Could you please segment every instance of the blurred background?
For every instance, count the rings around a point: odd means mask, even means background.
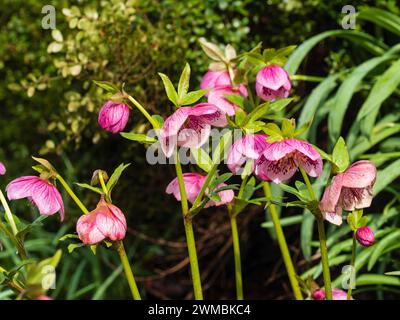
[[[165,188],[174,175],[174,166],[151,166],[146,163],[144,146],[101,131],[97,123],[97,114],[104,100],[104,93],[91,80],[103,80],[119,83],[125,82],[127,91],[155,114],[168,115],[172,110],[157,72],[164,72],[176,83],[186,61],[192,68],[192,88],[198,87],[200,77],[206,72],[209,62],[197,42],[200,36],[216,43],[231,44],[240,52],[249,50],[262,40],[264,48],[298,45],[307,39],[326,30],[340,29],[343,1],[303,0],[234,1],[200,0],[140,0],[74,1],[0,0],[0,159],[7,167],[7,175],[0,180],[1,188],[18,175],[33,174],[31,154],[47,158],[69,182],[89,182],[94,169],[104,169],[110,173],[121,163],[131,163],[114,192],[114,201],[127,215],[129,230],[126,246],[144,297],[163,299],[192,298],[189,268],[179,205],[173,197],[165,194]],[[65,195],[66,220],[62,225],[56,218],[46,219],[41,228],[36,228],[26,241],[28,251],[35,257],[42,258],[52,255],[59,246],[65,251],[58,270],[57,287],[48,293],[56,299],[110,299],[129,298],[129,292],[119,265],[117,255],[100,247],[96,258],[88,248],[79,248],[70,254],[66,251],[67,243],[57,241],[62,235],[73,232],[80,211]],[[242,252],[245,297],[252,299],[289,299],[291,295],[280,253],[270,228],[260,227],[266,220],[266,214],[261,208],[249,207],[239,218]],[[235,295],[233,262],[228,215],[224,208],[213,208],[196,217],[195,228],[205,297],[209,299],[233,299]],[[358,48],[351,39],[329,37],[318,43],[303,62],[298,73],[324,78],[353,67],[370,57],[370,52]],[[314,264],[311,248],[312,228],[308,229],[309,248],[301,243],[299,224],[285,228],[297,268],[301,273]],[[295,87],[296,103],[289,112],[296,117],[300,114],[303,98],[317,86],[319,82],[298,82]],[[356,27],[392,45],[398,42],[398,34],[389,33],[378,25],[365,23]],[[400,9],[396,0],[352,1],[353,6],[362,5],[376,7],[400,16]],[[23,220],[33,221],[39,214],[25,200],[12,203],[13,211]],[[52,4],[56,10],[56,32],[42,29],[42,6]],[[127,128],[139,133],[147,130],[145,119],[134,110]],[[98,196],[75,186],[75,190],[90,208],[95,206]],[[326,121],[321,119],[318,138],[322,147],[329,147]],[[3,250],[0,254],[1,264],[12,263],[10,252]],[[398,183],[392,187],[395,196],[383,196],[384,200],[398,199]],[[376,299],[376,293],[367,290],[364,297]],[[400,140],[398,135],[389,151],[394,152]],[[362,90],[352,103],[365,100]],[[386,294],[389,299],[399,293],[394,289]],[[352,122],[344,120],[343,128],[348,129]],[[5,298],[11,293],[3,290],[0,297]],[[397,101],[390,106],[399,110]],[[289,210],[284,213],[289,216],[295,213]]]

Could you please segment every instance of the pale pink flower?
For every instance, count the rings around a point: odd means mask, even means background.
[[[274,100],[278,98],[287,98],[291,89],[291,83],[290,78],[287,72],[282,68],[276,65],[270,65],[265,67],[259,71],[256,77],[256,91],[258,96],[262,99],[266,101],[270,101]]]
[[[291,138],[267,144],[262,156],[256,161],[255,173],[261,180],[270,180],[276,183],[280,183],[289,179],[294,175],[299,166],[305,170],[309,176],[316,177],[320,175],[322,171],[322,160],[320,155],[316,149],[312,145],[305,141]]]
[[[0,162],[0,175],[4,175],[6,172],[6,168],[2,162]]]
[[[89,245],[97,244],[105,239],[108,239],[114,241],[122,240],[125,236],[127,228],[127,225],[125,217],[122,211],[114,205],[108,203],[102,198],[95,209],[89,213],[80,217],[78,220],[76,229],[80,239],[84,244]]]
[[[223,112],[230,116],[235,115],[238,106],[226,99],[225,94],[239,94],[245,97],[248,95],[247,89],[243,86],[239,86],[239,90],[234,90],[232,87],[228,86],[226,87],[218,87],[214,89],[209,93],[208,98],[208,102],[215,105],[217,107]]]
[[[130,109],[127,104],[110,101],[107,101],[102,107],[99,113],[98,120],[99,125],[104,129],[110,132],[114,133],[118,133],[124,130],[129,118]]]
[[[171,156],[176,146],[192,147],[197,148],[203,145],[209,138],[211,130],[211,126],[223,127],[227,125],[227,121],[225,115],[214,105],[207,103],[203,103],[190,107],[181,107],[175,111],[172,115],[165,120],[164,124],[159,133],[159,138],[162,150],[167,157]]]
[[[375,235],[371,228],[368,226],[363,226],[365,227],[358,228],[356,232],[356,238],[360,245],[365,246],[363,247],[368,247],[373,245],[375,241]]]
[[[365,160],[354,162],[345,172],[336,175],[331,183],[326,189],[320,202],[319,207],[326,220],[337,225],[341,225],[342,221],[342,210],[352,211],[356,209],[366,208],[370,206],[373,198],[372,188],[376,178],[376,169],[372,162]]]
[[[36,176],[24,176],[11,181],[6,188],[7,195],[9,200],[15,200],[24,198],[28,198],[38,209],[41,215],[52,215],[59,211],[61,216],[61,222],[64,218],[64,207],[61,195],[55,186],[47,180],[44,180]]]
[[[48,296],[43,294],[44,295],[41,295],[35,298],[35,300],[54,300],[54,299]]]
[[[184,173],[183,176],[184,183],[187,199],[190,203],[194,202],[202,187],[207,177],[197,173]],[[220,206],[228,203],[232,201],[235,193],[231,190],[225,190],[218,192],[219,197],[220,195],[221,200],[216,202],[211,200],[205,205],[206,208],[212,206]],[[182,200],[181,199],[178,180],[177,178],[174,178],[166,188],[166,194],[173,194],[178,201]],[[222,187],[227,185],[223,183],[216,188],[217,190]]]
[[[332,299],[335,300],[347,300],[347,293],[344,291],[340,289],[336,288],[332,288]],[[325,300],[325,293],[324,289],[316,289],[312,294],[313,301],[314,300]],[[351,299],[352,300],[353,300],[352,296]]]
[[[266,140],[267,136],[263,134],[249,134],[236,141],[231,147],[228,154],[227,165],[230,170],[235,174],[239,173],[245,163],[249,160],[253,160],[253,165],[252,169],[253,172],[257,161],[263,153],[268,143]]]

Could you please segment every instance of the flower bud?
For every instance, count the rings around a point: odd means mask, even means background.
[[[107,172],[103,170],[99,169],[98,169],[94,171],[91,180],[91,185],[94,186],[100,184],[99,177],[100,173],[102,175],[104,182],[107,182],[109,179]]]
[[[113,133],[118,133],[124,130],[129,118],[130,111],[128,105],[122,103],[107,101],[100,110],[98,118],[98,122],[101,127],[106,130]]]
[[[358,229],[357,228],[356,234],[356,238],[360,245],[365,246],[363,247],[368,247],[374,244],[375,238],[375,237],[374,233],[370,227],[366,226]]]

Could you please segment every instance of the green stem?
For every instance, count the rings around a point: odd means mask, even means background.
[[[326,237],[325,232],[324,221],[320,213],[316,218],[317,222],[320,245],[321,259],[323,273],[324,283],[326,298],[328,300],[332,300],[332,296],[331,279],[328,258],[328,254],[326,242]],[[306,185],[311,198],[314,201],[318,201],[315,194],[310,181],[307,174],[303,168],[299,167],[300,170]]]
[[[20,256],[22,260],[27,260],[27,254],[25,249],[23,243],[18,240],[17,237],[10,232],[4,224],[0,221],[0,231],[2,231],[10,240],[15,246],[17,249],[18,253]]]
[[[189,214],[188,202],[187,200],[182,171],[178,151],[176,153],[175,165],[181,198],[181,204],[185,230],[187,244],[192,278],[194,292],[194,296],[196,300],[203,300],[203,296],[199,268],[196,248],[193,228],[192,219]]]
[[[211,169],[207,175],[207,176],[204,183],[201,188],[200,191],[195,200],[193,203],[193,208],[197,208],[204,195],[206,190],[211,182],[217,170],[218,166],[218,164],[214,164]]]
[[[13,217],[12,213],[8,204],[6,200],[2,191],[0,189],[0,200],[2,204],[5,211],[5,213],[7,217],[7,219],[10,225],[14,236],[18,233],[18,230]]]
[[[236,215],[232,214],[231,210],[228,205],[230,219],[231,229],[233,245],[234,256],[235,270],[236,294],[238,300],[242,300],[244,299],[243,288],[242,271],[241,264],[241,258],[239,238],[239,234],[238,232]]]
[[[292,288],[296,300],[303,300],[303,298],[297,277],[287,244],[279,218],[275,205],[270,203],[268,207],[274,227],[280,249],[287,272]],[[268,199],[272,197],[270,186],[268,182],[264,182],[264,189],[265,195]]]
[[[63,186],[64,188],[70,196],[75,202],[84,214],[88,214],[89,212],[89,211],[76,195],[63,178],[63,177],[58,174],[57,173],[56,177],[60,182]]]
[[[141,297],[134,277],[125,249],[122,241],[120,241],[118,249],[118,251],[127,279],[132,295],[133,299],[136,300],[141,300]]]
[[[133,96],[128,95],[128,98],[135,106],[146,118],[151,124],[152,125],[154,129],[158,129],[159,127],[158,123],[156,122],[146,110],[137,100],[132,97]]]
[[[357,245],[356,238],[356,232],[353,232],[352,252],[351,261],[351,269],[350,276],[349,285],[347,293],[347,300],[351,300],[352,291],[353,287],[352,278],[353,280],[355,266],[356,256],[356,243]]]

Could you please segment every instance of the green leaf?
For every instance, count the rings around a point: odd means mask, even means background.
[[[50,266],[54,268],[55,269],[59,263],[60,259],[61,261],[62,252],[61,250],[57,250],[54,256],[41,261],[38,263],[34,265],[30,265],[28,268],[27,277],[27,282],[30,284],[40,284],[41,286],[43,278],[47,275],[43,272],[46,268]]]
[[[242,109],[244,109],[245,103],[245,99],[242,95],[238,94],[224,94],[225,99],[226,99],[230,102],[236,105]]]
[[[103,194],[103,193],[102,189],[95,187],[92,186],[86,183],[74,183],[78,186],[82,188],[88,189],[99,194]]]
[[[79,236],[76,234],[65,234],[65,235],[59,238],[58,240],[60,241],[64,241],[68,239],[79,239]]]
[[[108,92],[109,92],[113,94],[120,92],[119,88],[115,85],[112,83],[107,81],[103,81],[93,80],[93,81],[95,84]]]
[[[334,166],[334,173],[340,173],[345,171],[348,167],[350,163],[349,155],[346,144],[343,138],[341,137],[340,137],[337,142],[333,150],[332,155],[332,159]]]
[[[227,62],[229,61],[226,61],[224,53],[218,46],[210,42],[206,41],[206,39],[205,38],[201,38],[200,37],[199,42],[203,50],[209,58],[210,58],[215,61],[220,61]]]
[[[213,153],[212,157],[212,161],[214,165],[216,165],[220,163],[227,150],[230,146],[232,139],[232,131],[228,130],[226,130],[226,132],[221,131],[223,134],[219,141],[219,142]]]
[[[356,278],[356,286],[380,285],[399,286],[400,286],[400,279],[396,277],[393,277],[380,274],[363,274]]]
[[[383,238],[376,244],[372,253],[370,259],[368,263],[368,270],[371,270],[377,261],[381,256],[384,250],[390,245],[399,241],[400,237],[400,230],[396,230]]]
[[[49,171],[52,172],[56,172],[55,168],[54,168],[48,160],[41,158],[33,157],[32,155],[32,159],[39,163],[45,168]]]
[[[294,98],[283,98],[285,99],[280,99],[270,103],[269,107],[269,111],[272,112],[277,113],[282,110],[293,101]]]
[[[211,169],[213,165],[213,163],[210,157],[206,151],[202,148],[201,147],[196,149],[195,148],[191,148],[190,151],[197,164],[200,168],[206,172],[209,172]]]
[[[247,115],[245,111],[241,109],[237,109],[235,115],[235,121],[236,125],[240,127],[244,125],[247,117]]]
[[[158,129],[162,128],[163,124],[164,124],[164,120],[162,116],[158,115],[152,115],[151,117],[155,120],[158,125],[157,126]]]
[[[180,79],[178,85],[178,95],[180,99],[184,99],[183,98],[186,94],[188,92],[190,80],[190,72],[191,74],[190,66],[187,62],[181,74]]]
[[[179,101],[182,106],[190,105],[195,103],[204,96],[204,94],[208,92],[208,90],[207,89],[204,89],[200,90],[192,91],[188,93]]]
[[[171,81],[168,76],[162,73],[158,73],[161,78],[163,82],[168,99],[176,106],[178,106],[178,95]]]
[[[296,125],[295,124],[295,119],[283,119],[282,122],[282,133],[284,137],[287,137],[292,138],[294,135]]]
[[[388,11],[376,8],[370,7],[364,7],[357,13],[357,19],[369,21],[395,34],[400,36],[400,17]]]
[[[375,196],[381,192],[386,187],[389,185],[396,179],[400,176],[400,159],[393,162],[383,170],[378,170],[376,183],[375,183],[373,188],[373,192]]]
[[[107,182],[106,186],[109,193],[109,196],[111,196],[111,192],[117,183],[122,173],[130,164],[131,163],[126,164],[126,165],[122,163],[122,164],[117,167]]]
[[[385,272],[385,275],[391,275],[400,276],[400,271],[393,271],[389,272]]]
[[[157,139],[153,137],[149,137],[145,134],[132,133],[128,132],[121,132],[120,135],[124,138],[129,140],[136,141],[141,143],[150,144],[157,142]]]
[[[76,249],[81,247],[86,246],[82,243],[71,243],[73,244],[69,244],[67,248],[68,252],[71,253]]]

